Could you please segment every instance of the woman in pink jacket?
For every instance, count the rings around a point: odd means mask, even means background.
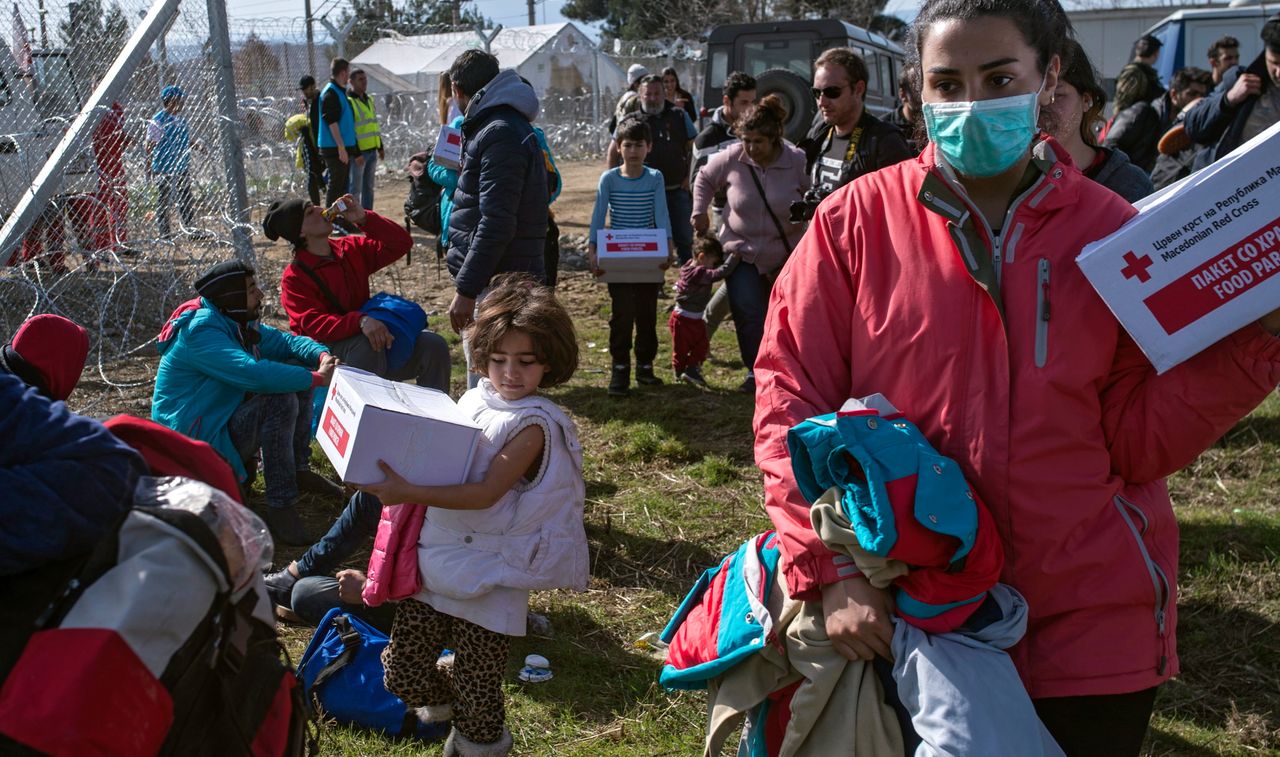
[[[803,232],[803,225],[788,223],[790,202],[801,199],[809,184],[803,152],[783,139],[787,112],[780,99],[774,94],[747,108],[736,121],[734,129],[742,141],[713,156],[698,173],[694,184],[693,228],[701,234],[709,229],[708,209],[715,194],[726,190],[724,225],[718,234],[726,254],[737,254],[742,261],[725,280],[741,355],[748,374],[738,391],[754,393],[756,385],[752,371],[762,338],[771,283]]]
[[[913,31],[930,142],[920,157],[860,178],[826,199],[774,288],[758,362],[755,457],[765,476],[766,507],[784,542],[782,568],[791,596],[822,601],[832,643],[849,658],[887,657],[892,632],[888,597],[843,565],[817,539],[790,469],[785,432],[800,420],[836,409],[848,398],[882,393],[916,423],[938,449],[958,462],[992,511],[1007,555],[1002,579],[1026,595],[1031,613],[1026,637],[1011,653],[1044,722],[1069,755],[1138,755],[1159,684],[1179,672],[1175,641],[1178,528],[1163,479],[1189,463],[1268,395],[1280,379],[1280,310],[1159,377],[1089,285],[1073,260],[1085,244],[1109,234],[1136,212],[1124,200],[1083,177],[1057,142],[1037,135],[1037,116],[1051,101],[1060,68],[1058,48],[1072,33],[1056,0],[929,0],[919,12]]]

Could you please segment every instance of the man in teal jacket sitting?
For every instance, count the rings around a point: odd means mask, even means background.
[[[322,344],[259,323],[263,294],[256,284],[254,268],[238,260],[220,263],[195,282],[200,297],[184,303],[175,311],[157,339],[161,357],[152,403],[152,419],[192,438],[207,442],[229,461],[243,487],[250,478],[246,466],[261,448],[267,504],[266,522],[277,539],[293,546],[310,543],[294,504],[300,489],[340,496],[340,487],[309,470],[311,390],[329,383],[337,362]]]

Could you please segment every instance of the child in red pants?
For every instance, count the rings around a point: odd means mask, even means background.
[[[732,254],[726,259],[721,245],[715,238],[700,234],[694,241],[692,258],[682,266],[676,286],[676,305],[672,312],[668,323],[673,343],[672,366],[676,378],[703,388],[708,387],[700,369],[708,354],[709,340],[704,319],[704,312],[710,299],[712,284],[727,277],[738,264],[738,255]]]

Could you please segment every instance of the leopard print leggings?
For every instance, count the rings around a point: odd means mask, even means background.
[[[399,603],[395,616],[390,641],[382,654],[385,687],[412,708],[450,704],[453,708],[453,725],[464,737],[477,744],[494,743],[502,737],[505,719],[504,699],[501,686],[509,654],[510,637],[440,612],[420,601],[409,599]],[[439,669],[435,661],[450,642],[455,655],[452,669]]]

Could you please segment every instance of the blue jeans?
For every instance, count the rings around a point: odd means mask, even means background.
[[[741,359],[747,371],[752,371],[761,344],[771,285],[754,265],[744,262],[739,264],[726,280],[731,313],[735,324]]]
[[[339,596],[339,581],[331,576],[313,576],[301,579],[295,584],[291,594],[290,607],[306,624],[314,626],[318,625],[328,611],[335,607],[341,607],[343,611],[359,617],[378,629],[389,634],[392,628],[397,602],[392,601],[386,602],[376,607],[370,607],[363,604],[349,604],[342,602]]]
[[[364,492],[357,492],[351,498],[341,514],[324,536],[314,544],[296,561],[299,575],[303,577],[318,576],[328,576],[338,569],[343,561],[357,551],[367,539],[376,533],[382,506],[377,497]]]
[[[682,188],[666,190],[666,198],[672,229],[672,237],[677,249],[680,265],[690,260],[692,256],[693,230],[691,221],[692,209],[692,196],[690,192]]]
[[[352,165],[349,181],[349,191],[364,210],[373,210],[375,173],[378,160],[378,154],[376,150],[372,149],[361,154],[364,161],[363,167],[358,169]]]
[[[305,470],[309,467],[312,402],[312,390],[308,389],[298,393],[266,394],[252,395],[239,406],[228,422],[228,429],[232,442],[243,461],[249,461],[246,466],[252,465],[255,454],[261,448],[266,500],[270,507],[285,507],[291,505],[298,496],[296,477],[299,470]]]

